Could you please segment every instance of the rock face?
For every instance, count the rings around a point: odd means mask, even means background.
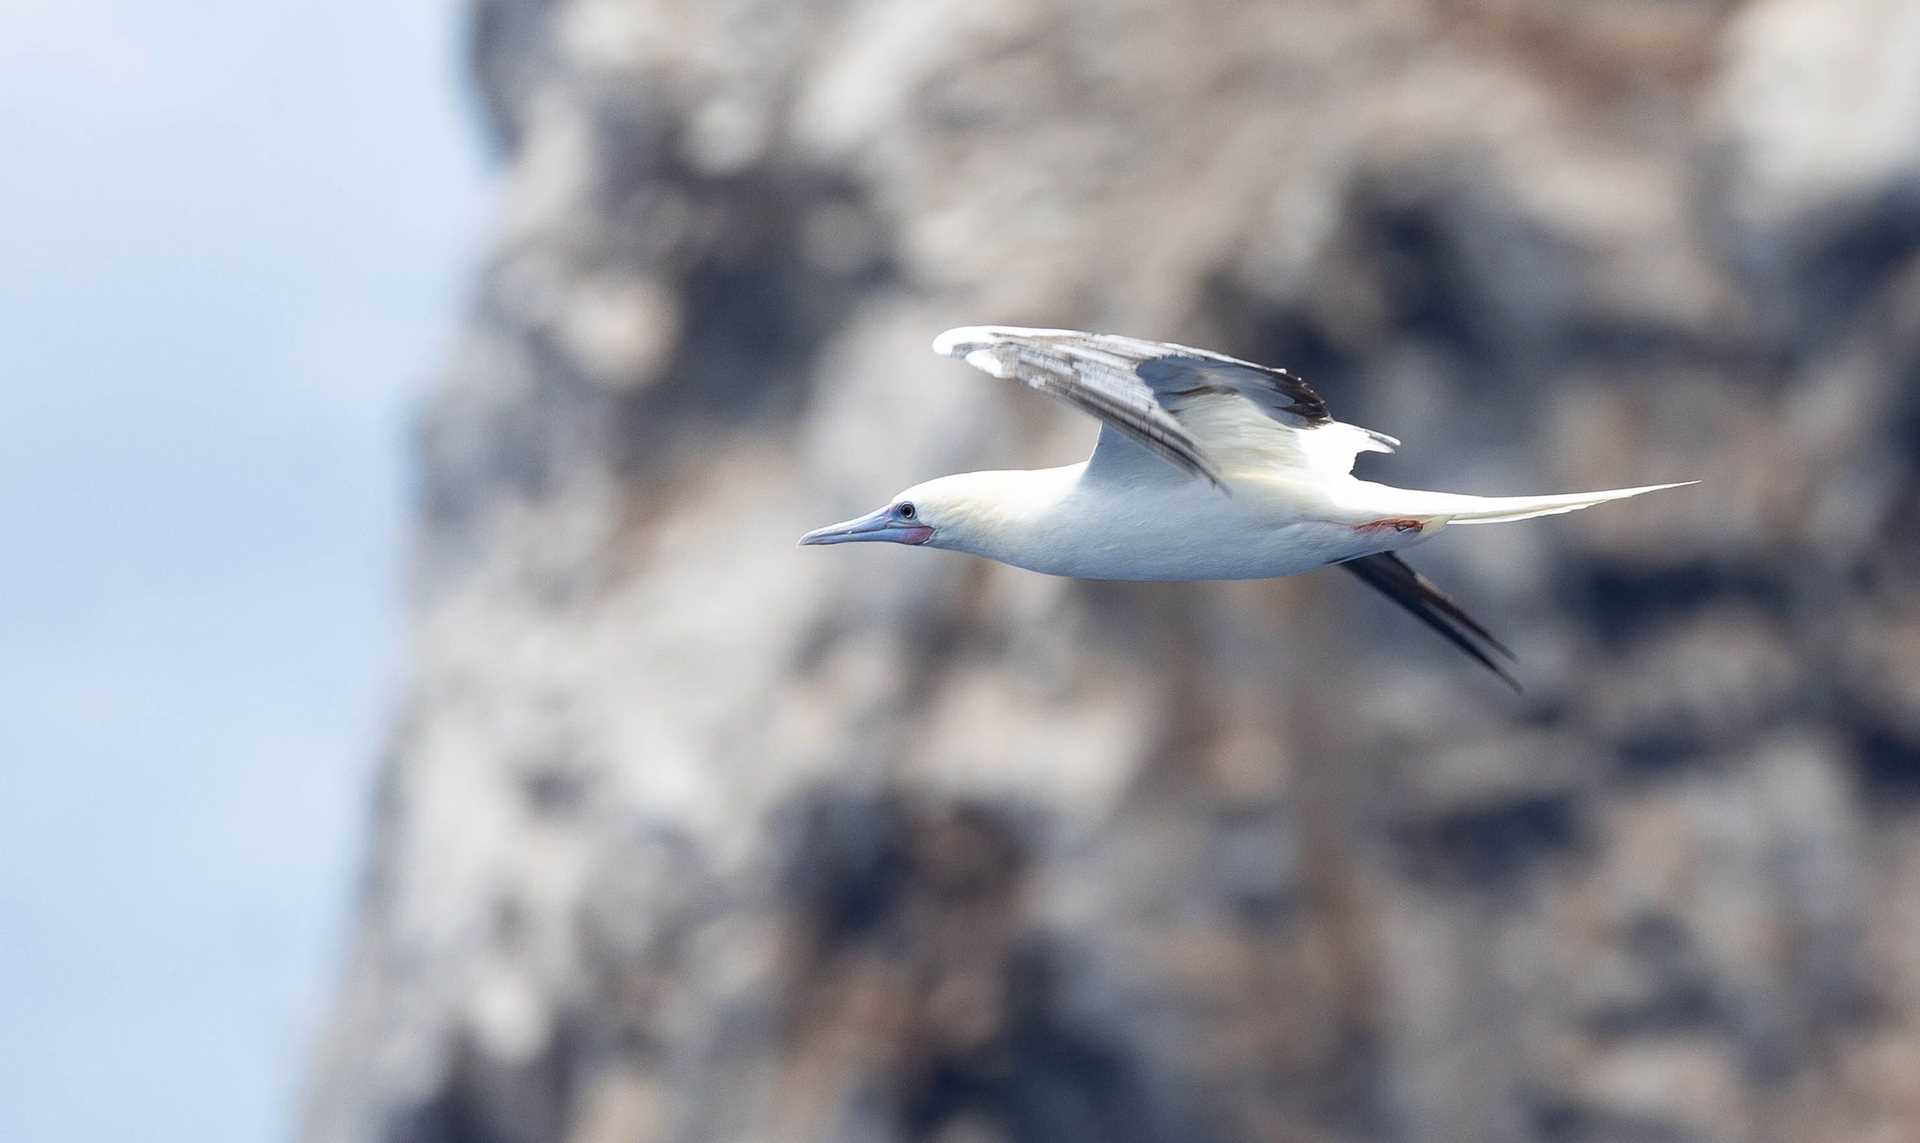
[[[1587,0],[1246,0],[475,0],[473,69],[504,170],[499,220],[462,339],[423,415],[411,681],[380,790],[361,920],[302,1129],[310,1143],[783,1140],[1894,1140],[1920,1136],[1920,7],[1907,0]],[[1258,585],[1126,586],[1055,581],[940,553],[794,548],[796,535],[938,472],[1075,460],[1091,425],[926,351],[945,326],[986,322],[1104,328],[1207,345],[1304,372],[1345,418],[1408,440],[1361,471],[1392,482],[1494,493],[1702,478],[1703,485],[1570,518],[1440,537],[1413,560],[1517,646],[1529,693],[1517,702],[1421,629],[1335,572]]]

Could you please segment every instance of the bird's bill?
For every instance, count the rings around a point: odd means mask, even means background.
[[[916,545],[925,543],[933,536],[933,529],[922,525],[902,523],[891,515],[892,506],[888,505],[857,518],[810,531],[799,540],[800,545],[812,545],[860,542],[889,542]]]

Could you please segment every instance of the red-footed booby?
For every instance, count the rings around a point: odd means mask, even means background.
[[[807,533],[799,543],[889,542],[962,551],[1044,574],[1103,580],[1174,581],[1273,578],[1338,564],[1388,596],[1517,689],[1493,653],[1512,659],[1512,652],[1395,554],[1454,524],[1497,523],[1568,512],[1683,484],[1666,484],[1584,493],[1491,497],[1397,488],[1354,478],[1350,471],[1359,452],[1392,452],[1397,439],[1333,419],[1320,395],[1293,373],[1194,348],[1109,334],[1007,327],[961,327],[940,334],[932,348],[998,377],[1020,381],[1096,417],[1102,426],[1088,461],[1054,469],[960,473],[916,484],[869,514]]]

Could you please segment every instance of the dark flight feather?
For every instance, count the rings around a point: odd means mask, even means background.
[[[1497,675],[1517,692],[1523,690],[1517,680],[1489,653],[1489,649],[1512,661],[1516,659],[1513,653],[1447,596],[1394,553],[1384,552],[1343,562],[1339,565],[1410,612],[1457,647]]]

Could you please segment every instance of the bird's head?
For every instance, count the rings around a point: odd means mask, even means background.
[[[990,525],[996,499],[989,479],[1001,474],[973,473],[942,477],[913,486],[894,496],[886,505],[862,516],[808,532],[798,541],[803,545],[861,542],[883,542],[972,550],[975,533]]]

